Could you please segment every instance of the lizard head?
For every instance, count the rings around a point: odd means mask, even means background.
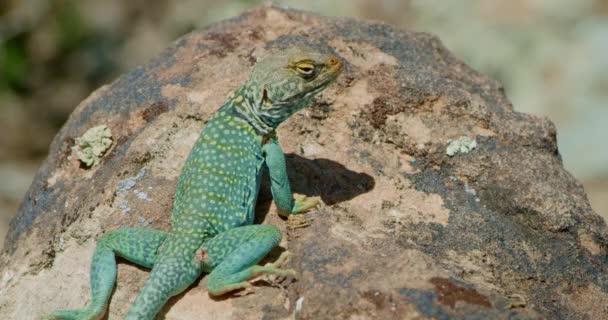
[[[262,127],[273,129],[290,116],[310,103],[316,95],[334,81],[341,72],[343,67],[342,61],[334,55],[321,53],[305,48],[293,48],[271,55],[257,63],[254,67],[249,79],[246,84],[242,93],[248,101],[249,112]]]

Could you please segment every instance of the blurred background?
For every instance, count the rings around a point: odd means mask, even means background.
[[[508,1],[476,0],[357,0],[348,1],[274,1],[281,5],[333,16],[348,16],[382,21],[409,29],[431,32],[439,36],[448,48],[472,67],[501,81],[517,110],[550,117],[557,125],[559,149],[567,169],[583,183],[596,212],[608,219],[608,122],[608,0],[512,0]],[[45,159],[49,143],[76,105],[95,89],[154,56],[180,35],[213,22],[235,15],[263,1],[159,0],[0,0],[0,170],[0,246],[3,240],[10,219],[15,213],[39,165]]]

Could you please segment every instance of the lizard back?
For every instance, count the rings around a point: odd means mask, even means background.
[[[246,121],[230,113],[228,108],[224,107],[217,111],[205,126],[187,158],[178,180],[171,223],[175,233],[190,233],[199,237],[208,238],[226,230],[253,222],[255,205],[259,188],[262,164],[264,160],[262,154],[262,139]]]

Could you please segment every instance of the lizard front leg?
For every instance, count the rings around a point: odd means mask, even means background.
[[[267,142],[263,147],[265,162],[268,169],[271,182],[271,191],[280,215],[289,217],[293,214],[302,213],[317,206],[320,201],[320,197],[310,197],[303,195],[299,195],[293,198],[287,173],[285,157],[275,134],[271,134]]]

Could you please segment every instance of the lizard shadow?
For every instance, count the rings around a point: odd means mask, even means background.
[[[326,205],[332,205],[349,200],[361,194],[371,191],[375,185],[375,181],[372,176],[362,172],[356,172],[333,160],[321,158],[317,159],[308,159],[295,154],[286,154],[287,169],[292,192],[309,196],[319,196]],[[259,195],[256,208],[255,224],[263,222],[270,211],[272,196],[270,189],[270,182],[267,172],[263,171]],[[160,311],[157,317],[159,319],[165,319],[167,313],[182,297],[194,287],[201,287],[205,274],[181,293],[169,299]],[[276,260],[285,249],[277,245],[260,263]],[[228,294],[210,298],[215,301],[220,301],[235,298],[236,294]],[[254,286],[270,286],[273,285],[261,279],[255,281]]]
[[[303,194],[309,196],[320,196],[323,202],[327,205],[332,205],[352,199],[361,194],[371,191],[375,185],[375,181],[372,176],[362,172],[356,172],[333,160],[321,158],[315,159],[308,159],[295,154],[286,154],[287,169],[291,187],[293,193]],[[272,195],[270,189],[270,181],[267,172],[264,171],[261,184],[260,191],[256,208],[256,214],[255,223],[260,223],[265,220],[266,216],[269,212],[270,206],[272,202]]]

